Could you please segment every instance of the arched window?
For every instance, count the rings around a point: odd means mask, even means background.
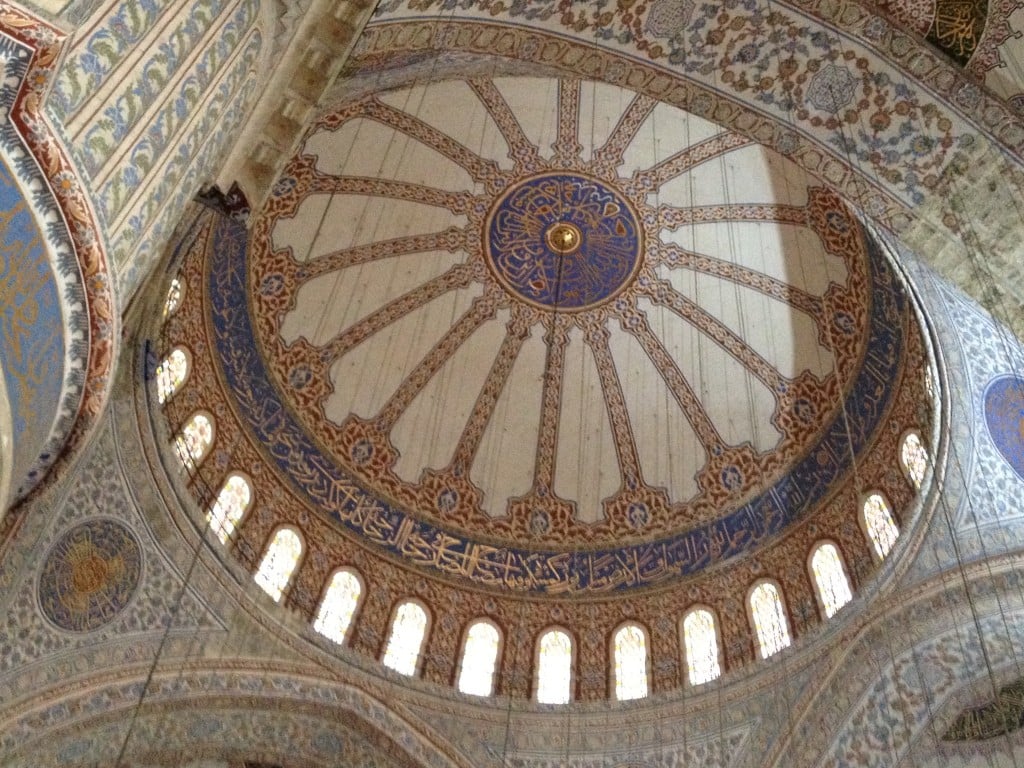
[[[327,590],[321,602],[317,617],[314,623],[315,630],[339,644],[344,643],[362,591],[362,584],[357,574],[349,569],[338,569],[333,575]]]
[[[179,278],[174,278],[171,282],[165,301],[163,313],[164,317],[168,317],[172,314],[179,308],[183,294],[183,284]]]
[[[461,692],[481,696],[490,696],[493,692],[494,678],[500,643],[500,633],[497,627],[489,621],[480,620],[473,623],[467,632],[463,652],[458,683],[458,688]]]
[[[213,421],[208,415],[202,412],[197,412],[190,417],[175,440],[175,445],[180,461],[187,470],[193,470],[205,457],[213,443],[214,433]]]
[[[708,609],[694,608],[687,613],[682,621],[684,644],[690,685],[701,685],[719,677],[721,673],[717,633],[714,616]]]
[[[182,347],[177,347],[156,367],[157,397],[160,404],[166,403],[180,388],[186,379],[189,371],[189,360],[187,352]]]
[[[872,493],[865,499],[862,510],[862,523],[866,533],[874,546],[874,550],[879,560],[884,559],[892,549],[899,535],[899,529],[894,521],[888,504],[883,496],[879,493]]]
[[[224,545],[228,543],[236,527],[250,506],[252,499],[251,486],[244,476],[233,472],[226,480],[220,490],[216,499],[207,514],[207,519],[209,526]]]
[[[573,651],[572,638],[562,630],[552,629],[542,635],[538,644],[536,694],[537,702],[551,704],[564,704],[569,702],[571,698]]]
[[[852,600],[852,592],[838,550],[835,545],[829,542],[822,542],[817,545],[812,554],[810,563],[817,594],[822,608],[827,618],[831,618],[846,604]]]
[[[911,431],[905,435],[901,446],[900,463],[906,475],[916,489],[920,489],[924,479],[928,464],[928,455],[919,433]]]
[[[401,604],[396,611],[383,660],[384,665],[404,675],[413,676],[416,672],[427,627],[428,618],[425,609],[418,604],[410,601]]]
[[[289,582],[303,552],[303,545],[301,537],[295,529],[288,527],[280,527],[274,534],[254,578],[257,584],[276,601],[279,601]]]
[[[763,660],[789,646],[790,638],[787,621],[778,586],[770,581],[764,581],[757,584],[751,591],[748,599],[751,617],[758,640],[759,650]]]
[[[625,624],[614,634],[615,694],[617,700],[628,700],[646,697],[648,692],[647,667],[647,640],[645,631],[637,624]]]

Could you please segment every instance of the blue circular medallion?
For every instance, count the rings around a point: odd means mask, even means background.
[[[533,305],[548,309],[575,311],[587,309],[614,298],[631,280],[639,267],[642,239],[637,216],[625,198],[601,181],[576,173],[549,173],[532,177],[512,186],[493,206],[486,227],[485,248],[488,264],[498,280],[511,294]]]
[[[987,427],[993,441],[1002,456],[1020,477],[1024,478],[1024,380],[1012,375],[1005,375],[992,380],[986,388],[984,399],[984,410]]]

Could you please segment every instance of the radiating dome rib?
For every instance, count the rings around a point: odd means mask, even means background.
[[[583,145],[579,142],[579,115],[580,83],[579,79],[559,79],[558,84],[557,111],[557,137],[552,147],[553,151],[552,162],[556,166],[568,168],[574,167],[580,160]]]
[[[463,251],[467,248],[467,234],[464,228],[450,227],[443,231],[417,235],[411,235],[383,240],[330,252],[313,260],[301,273],[307,281],[322,275],[359,265],[407,255],[428,253],[434,251],[445,251],[451,253]]]
[[[407,312],[394,315],[342,355],[334,359],[328,371],[335,390],[324,401],[324,413],[333,423],[342,424],[350,413],[368,419],[380,411],[389,396],[400,387],[420,358],[420,350],[434,345],[448,329],[452,317],[463,314],[480,294],[480,286],[474,285],[468,288],[449,291],[435,300],[409,307]]]
[[[516,173],[522,173],[527,168],[537,167],[541,162],[537,147],[528,139],[510,106],[492,80],[481,78],[469,81],[469,85],[502,135],[507,146],[506,159],[514,160]]]
[[[569,534],[606,542],[649,525],[667,532],[686,520],[700,526],[780,477],[834,411],[836,369],[856,363],[863,338],[844,336],[831,352],[827,300],[849,308],[865,285],[853,240],[831,241],[831,198],[792,187],[797,180],[783,171],[779,189],[740,190],[725,176],[747,161],[757,166],[753,178],[773,180],[779,161],[747,138],[624,89],[564,79],[479,78],[445,85],[416,86],[353,103],[324,118],[313,133],[321,154],[342,136],[377,132],[384,148],[399,137],[468,171],[462,188],[445,189],[421,166],[395,174],[378,157],[338,164],[336,177],[306,154],[293,161],[294,203],[313,238],[300,258],[303,231],[283,208],[273,238],[292,249],[277,255],[291,294],[277,330],[291,360],[306,359],[316,387],[303,396],[332,423],[323,432],[348,472],[428,519],[444,520],[468,530],[481,525],[499,538],[526,529],[550,542]],[[588,109],[602,121],[584,141],[581,117]],[[441,108],[446,93],[463,112],[447,123]],[[702,204],[693,205],[695,183],[718,174],[718,181],[698,190]],[[533,370],[532,391],[508,392],[514,378],[525,388]],[[314,328],[311,344],[297,329],[302,324]],[[599,107],[594,100],[599,90],[614,103]],[[330,194],[328,206],[303,203]],[[494,423],[500,411],[517,425]],[[805,253],[789,253],[803,243],[815,244]],[[503,437],[508,431],[522,438],[515,446]],[[528,348],[534,363],[518,365]],[[357,214],[344,224],[346,206]]]
[[[751,222],[770,222],[801,225],[806,223],[805,207],[785,204],[755,204],[729,203],[719,205],[679,207],[671,204],[662,204],[657,206],[655,215],[658,223],[664,229],[673,230],[690,225],[715,222],[727,223],[744,221]]]
[[[550,157],[550,146],[555,142],[557,134],[557,109],[552,105],[556,103],[559,85],[557,80],[545,78],[496,77],[492,81],[514,115],[524,134],[533,146],[545,157]]]
[[[618,169],[624,162],[624,158],[627,148],[631,145],[657,105],[657,101],[643,94],[635,94],[617,121],[603,144],[593,149],[592,164],[596,171],[602,175],[609,177],[616,175]]]
[[[737,263],[683,248],[675,243],[661,243],[649,249],[648,264],[655,267],[662,266],[668,269],[687,269],[724,280],[734,281],[786,304],[805,313],[820,326],[826,323],[821,298],[789,283]]]
[[[472,266],[464,263],[458,263],[440,275],[423,283],[416,288],[401,295],[380,306],[370,314],[336,334],[330,341],[320,346],[322,359],[336,359],[343,356],[354,347],[401,317],[426,305],[449,292],[469,287],[474,281],[474,271]]]
[[[557,424],[557,457],[554,489],[559,497],[576,501],[576,516],[582,522],[591,523],[603,517],[602,500],[614,494],[622,485],[622,472],[616,453],[614,432],[603,395],[598,363],[589,346],[584,342],[582,329],[574,329],[570,335],[565,358],[565,373]]]
[[[723,132],[680,150],[674,154],[646,168],[635,171],[625,187],[630,190],[655,192],[670,180],[691,172],[701,164],[710,162],[739,148],[747,146],[753,143],[747,138],[736,133]]]
[[[705,452],[721,446],[724,442],[694,389],[667,348],[664,340],[652,329],[648,313],[640,312],[638,306],[624,318],[622,325],[625,332],[633,336],[655,366],[659,377],[665,384],[673,399],[700,441]],[[664,326],[660,334],[665,334]],[[659,319],[664,320],[663,315]]]
[[[449,361],[477,331],[494,317],[494,308],[478,298],[462,316],[454,322],[438,342],[428,351],[382,407],[375,418],[377,428],[386,433],[391,430],[413,401],[441,368],[445,366]]]
[[[504,133],[502,124],[495,119],[494,114],[475,92],[474,82],[491,82],[485,79],[477,81],[451,80],[418,85],[392,92],[386,92],[375,95],[377,101],[403,113],[411,115],[423,123],[446,134],[487,161],[504,170],[511,169],[513,165],[510,155],[512,144]]]
[[[499,399],[506,387],[514,365],[528,334],[528,329],[520,314],[516,313],[506,324],[503,338],[473,405],[472,411],[467,419],[452,455],[451,464],[453,471],[460,473],[467,473],[474,463],[480,443],[493,415]]]
[[[666,488],[670,499],[688,500],[698,492],[696,476],[712,449],[720,449],[723,444],[703,407],[650,326],[651,318],[638,312],[611,330],[610,347],[622,385],[632,431],[636,441],[642,476],[649,486]],[[693,422],[704,432],[703,439],[694,428]]]
[[[402,112],[378,110],[379,114],[367,108],[365,116],[352,117],[335,129],[318,131],[305,141],[304,151],[315,158],[315,171],[328,176],[377,177],[427,186],[448,191],[462,191],[476,182],[473,171],[481,161],[474,161],[467,150],[456,156],[430,140],[435,135],[421,136],[403,129]]]
[[[394,469],[399,476],[415,482],[425,468],[442,469],[451,465],[453,456],[461,450],[471,459],[474,428],[470,423],[490,368],[484,363],[501,345],[501,339],[508,338],[503,310],[497,317],[476,310],[482,305],[477,301],[463,317],[467,319],[465,326],[469,334],[464,340],[455,340],[461,322],[456,322],[407,377],[380,411],[375,420],[377,427],[386,433],[390,429],[391,440],[401,455]],[[485,404],[480,410],[486,415],[487,408]]]

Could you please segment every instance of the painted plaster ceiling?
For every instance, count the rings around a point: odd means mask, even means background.
[[[477,70],[354,95],[318,117],[246,233],[229,222],[208,221],[189,248],[182,265],[183,305],[163,327],[167,348],[180,343],[193,352],[193,371],[166,409],[175,430],[200,407],[216,421],[214,449],[197,469],[196,487],[214,492],[236,470],[251,479],[253,501],[228,548],[253,571],[279,525],[299,531],[307,548],[283,603],[312,618],[333,569],[351,567],[365,580],[367,596],[350,647],[378,659],[394,601],[409,595],[434,612],[423,678],[450,685],[466,622],[485,615],[505,629],[501,693],[529,697],[534,641],[547,626],[590,627],[578,649],[578,698],[608,697],[606,637],[626,619],[650,628],[659,691],[681,686],[677,621],[695,604],[710,606],[719,621],[726,669],[757,658],[745,605],[751,585],[768,575],[781,583],[797,637],[819,620],[806,559],[820,540],[836,542],[855,591],[876,571],[878,560],[857,519],[865,493],[877,490],[900,516],[915,495],[899,468],[900,436],[924,424],[926,350],[910,298],[883,248],[832,189],[751,139],[622,86],[518,72],[486,75]]]
[[[853,388],[871,330],[871,268],[857,225],[838,200],[770,150],[710,122],[614,85],[551,78],[507,77],[437,82],[384,92],[347,105],[320,120],[283,176],[256,230],[251,284],[259,341],[290,406],[327,455],[370,492],[425,520],[500,542],[556,546],[623,543],[705,526],[780,485],[842,413],[843,395]]]

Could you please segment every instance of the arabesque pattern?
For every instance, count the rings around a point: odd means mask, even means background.
[[[620,167],[651,107],[646,99],[622,90],[625,106],[605,142],[583,157],[577,80],[558,81],[556,136],[550,152],[535,143],[493,80],[467,82],[506,142],[512,169],[475,152],[421,119],[375,97],[356,102],[325,118],[313,130],[307,144],[367,120],[387,126],[458,165],[479,189],[455,190],[394,178],[322,171],[323,159],[307,151],[289,165],[254,230],[251,275],[254,332],[266,353],[269,371],[308,431],[344,471],[420,519],[517,543],[527,540],[554,547],[576,540],[592,545],[682,532],[668,555],[643,554],[651,575],[605,576],[601,565],[591,569],[593,583],[618,586],[657,580],[663,571],[691,572],[756,545],[822,492],[847,460],[847,432],[852,426],[855,450],[872,430],[899,361],[903,301],[882,259],[868,257],[858,226],[836,197],[822,189],[808,188],[804,204],[725,199],[719,204],[679,205],[669,185],[752,147],[748,139],[721,131],[631,171]],[[426,466],[417,480],[401,474],[395,430],[474,335],[502,323],[506,327],[446,466]],[[338,380],[334,369],[365,345],[387,337],[393,327],[452,294],[471,291],[476,298],[390,392],[382,392],[374,416],[323,417],[353,379]],[[592,511],[558,490],[559,432],[568,395],[567,369],[580,344],[593,362],[621,484]],[[496,491],[481,482],[480,451],[516,365],[537,333],[547,344],[534,439],[533,482],[496,511],[481,506]],[[283,329],[298,309],[299,292],[379,263],[441,251],[456,254],[455,264],[403,293],[386,294],[356,320],[313,339],[310,332],[286,338]],[[310,257],[311,245],[281,240],[276,228],[303,214],[308,200],[323,199],[412,202],[452,214],[448,228],[363,242]],[[808,231],[845,272],[845,282],[830,275],[814,290],[747,265],[733,253],[705,253],[682,245],[678,234],[694,226],[772,225]],[[694,496],[674,499],[666,488],[647,479],[643,414],[636,411],[621,363],[623,344],[645,357],[696,439]],[[792,343],[818,345],[827,359],[817,370],[789,371],[782,352],[766,354],[717,308],[682,288],[683,272],[756,294],[808,319],[814,332]],[[721,413],[713,414],[699,391],[709,385],[664,326],[682,322],[738,366],[755,390],[772,404],[752,417],[780,435],[776,442],[728,431]],[[509,204],[547,179],[560,179],[569,191],[515,224],[516,238],[509,239]],[[567,565],[548,562],[527,569],[510,561],[494,566],[514,581],[575,583]],[[570,257],[552,252],[549,236],[557,224],[577,232],[569,249],[590,286],[580,289]],[[581,213],[591,200],[604,199],[613,229],[600,235]],[[825,467],[815,458],[793,466],[817,439],[833,443]],[[562,288],[590,296],[551,309],[556,275]],[[340,478],[315,480],[318,488],[336,485],[326,509],[350,498]],[[854,373],[867,347],[884,351],[877,370]],[[451,562],[458,569],[464,556],[484,564],[491,556],[462,550]],[[220,338],[230,346],[248,332],[224,326]],[[822,269],[816,255],[801,268],[812,273]],[[532,256],[515,255],[522,242],[532,242]],[[594,237],[610,267],[598,266]],[[547,268],[521,266],[547,257]],[[842,382],[853,382],[844,406]],[[214,295],[229,288],[220,276]],[[869,292],[890,298],[870,303]]]

